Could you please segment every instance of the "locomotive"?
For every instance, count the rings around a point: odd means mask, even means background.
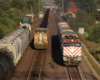
[[[19,61],[23,55],[24,52],[26,48],[27,47],[30,40],[31,27],[30,24],[26,24],[28,23],[24,24],[21,24],[20,28],[18,29],[17,29],[0,40],[0,80],[3,80],[6,75],[10,73],[8,72],[12,72],[12,71],[16,66]]]
[[[34,48],[39,49],[46,49],[48,44],[48,29],[46,28],[36,28],[34,31],[34,44],[33,42]]]
[[[80,62],[81,64],[82,52],[82,43],[81,42],[78,38],[78,37],[75,33],[69,26],[67,22],[59,22],[58,25],[58,29],[59,41],[62,55],[63,59],[63,63],[67,66],[78,66],[79,64]]]

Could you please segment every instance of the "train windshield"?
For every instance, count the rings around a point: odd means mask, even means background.
[[[81,43],[64,43],[64,47],[73,46],[80,47],[81,45]]]
[[[36,32],[34,33],[47,33],[47,30],[45,29],[39,29],[34,31]]]

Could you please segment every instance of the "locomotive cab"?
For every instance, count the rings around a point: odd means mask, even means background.
[[[73,36],[68,36],[70,37],[66,37],[63,41],[63,60],[65,65],[68,66],[76,66],[80,63],[81,63],[82,50],[81,46],[82,46],[81,42],[77,37]]]
[[[48,32],[47,28],[37,28],[36,30],[35,28],[34,35],[34,47],[37,49],[46,49],[48,44],[48,37],[47,39]]]

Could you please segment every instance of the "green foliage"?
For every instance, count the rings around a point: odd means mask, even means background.
[[[49,63],[51,68],[54,68],[55,67],[54,60],[52,58],[51,61]]]
[[[82,10],[79,10],[76,15],[78,22],[87,23],[89,25],[90,25],[94,26],[95,24],[95,19],[90,15],[86,12]]]
[[[62,0],[55,0],[55,2],[58,6],[59,5],[60,8],[62,5]]]
[[[24,5],[21,3],[21,0],[12,0],[12,7],[21,9]]]
[[[0,25],[0,32],[1,30],[0,35],[0,39],[4,37],[4,35],[8,33],[9,31],[5,25],[1,24]]]
[[[95,19],[86,12],[82,10],[79,10],[76,15],[76,18],[74,18],[68,19],[68,22],[69,24],[72,28],[73,29],[76,31],[78,30],[78,28],[82,27],[86,30],[84,31],[90,33],[94,27],[95,25]]]
[[[67,8],[71,7],[71,3],[74,2],[75,2],[75,6],[78,7],[78,8],[83,10],[87,12],[94,17],[95,17],[96,13],[96,1],[94,0],[64,0],[64,9],[65,13],[67,10]],[[59,7],[62,7],[62,0],[55,0],[55,2],[58,6],[59,4]]]
[[[89,36],[89,39],[97,43],[100,43],[100,25],[97,25],[92,31]]]
[[[96,13],[96,19],[100,21],[100,11]]]
[[[0,30],[1,34],[0,32],[0,38],[1,38],[9,33],[18,27],[20,21],[22,21],[23,17],[30,12],[32,6],[33,12],[34,13],[38,13],[39,11],[39,7],[41,7],[40,10],[42,10],[42,6],[41,2],[42,4],[41,0],[0,0]]]
[[[3,38],[4,35],[2,29],[0,27],[0,39]],[[1,26],[1,25],[0,24],[0,26]]]
[[[96,3],[99,4],[100,4],[100,0],[96,0]]]

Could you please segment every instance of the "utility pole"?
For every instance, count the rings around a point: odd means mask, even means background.
[[[64,14],[64,0],[62,0],[62,11]]]

